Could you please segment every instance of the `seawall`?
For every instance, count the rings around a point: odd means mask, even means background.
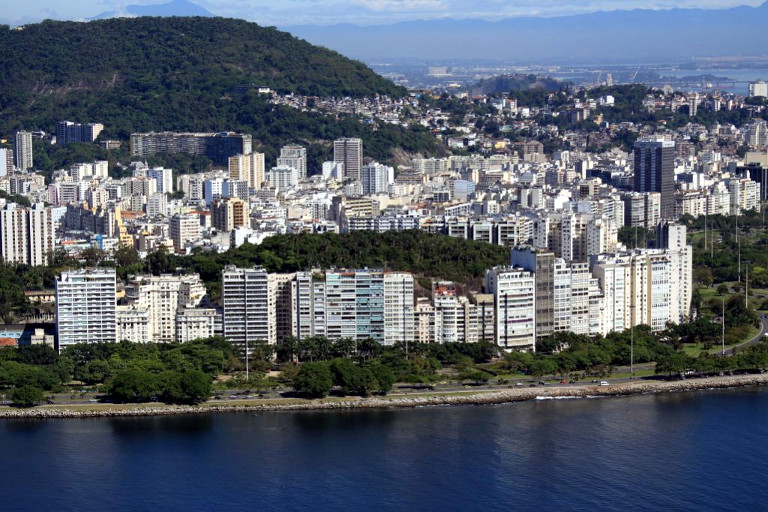
[[[132,405],[104,404],[85,406],[50,405],[27,409],[6,408],[0,409],[0,419],[29,418],[63,418],[131,417],[194,414],[206,414],[228,412],[256,412],[358,409],[406,408],[454,405],[494,405],[527,401],[537,399],[614,397],[645,394],[669,393],[759,386],[768,384],[768,373],[760,374],[703,378],[669,381],[636,381],[600,386],[591,385],[520,388],[441,394],[437,392],[381,397],[311,400],[284,399],[285,403],[280,403],[282,399],[233,403],[208,402],[196,406],[149,404]]]

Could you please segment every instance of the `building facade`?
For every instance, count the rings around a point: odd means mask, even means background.
[[[88,269],[62,273],[56,282],[56,325],[57,341],[59,350],[78,343],[108,343],[117,341],[116,305],[116,275],[114,269]]]

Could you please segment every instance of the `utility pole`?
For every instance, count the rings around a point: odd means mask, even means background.
[[[705,230],[704,237],[704,246],[705,252],[707,249],[707,214],[705,210],[705,221],[704,232]]]
[[[725,296],[723,296],[722,305],[722,356],[725,357]]]
[[[630,367],[631,379],[634,379],[634,322],[631,327],[631,362]]]
[[[746,262],[746,268],[745,289],[745,308],[748,309],[748,294],[749,280],[748,282],[749,276],[749,262]]]
[[[738,214],[737,213],[736,220],[736,239],[738,247],[738,282],[740,282],[741,264],[741,252],[739,236],[738,218]]]
[[[635,317],[634,319],[635,311],[634,313],[635,307],[634,302],[630,305],[631,315],[631,340],[630,347],[631,351],[630,356],[630,378],[634,380],[634,331]]]

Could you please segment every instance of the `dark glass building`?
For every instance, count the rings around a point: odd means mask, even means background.
[[[660,213],[662,219],[675,219],[675,180],[674,176],[675,142],[651,138],[649,139],[639,139],[634,145],[634,190],[638,192],[659,192],[661,196],[661,204]]]

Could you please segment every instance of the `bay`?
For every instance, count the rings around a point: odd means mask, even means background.
[[[499,406],[447,407],[402,410],[305,412],[66,420],[8,420],[0,422],[0,467],[2,474],[1,511],[278,510],[754,510],[766,509],[764,489],[768,476],[768,390],[758,388],[604,399],[545,400]]]

